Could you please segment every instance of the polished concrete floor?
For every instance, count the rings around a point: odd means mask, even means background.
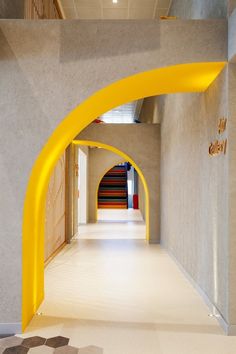
[[[65,247],[61,253],[49,264],[45,271],[45,300],[39,311],[39,315],[33,319],[24,336],[40,335],[47,338],[52,336],[61,335],[70,338],[70,345],[77,347],[95,346],[103,349],[103,354],[236,354],[236,337],[228,337],[224,335],[215,318],[209,316],[209,310],[201,298],[167,253],[159,245],[148,245],[145,240],[135,239],[123,239],[121,234],[118,239],[110,239],[106,233],[110,233],[112,229],[103,229],[104,239],[77,239]],[[103,223],[98,223],[97,228],[102,228]],[[143,226],[139,221],[134,227]],[[87,233],[90,234],[88,225]]]

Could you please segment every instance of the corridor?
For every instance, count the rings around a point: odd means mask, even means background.
[[[101,227],[104,239],[77,239],[65,247],[61,253],[48,265],[45,271],[45,300],[39,310],[39,315],[35,316],[23,337],[38,335],[46,337],[60,335],[70,338],[70,345],[77,347],[94,346],[103,348],[103,354],[236,354],[236,337],[226,337],[214,317],[209,316],[209,311],[201,298],[167,253],[159,245],[149,245],[143,240],[122,239],[124,230],[121,232],[120,239],[108,239],[110,229],[105,230],[103,222],[86,226],[89,235],[95,224],[98,232]],[[135,228],[142,228],[142,223],[137,222]]]
[[[236,50],[236,0],[0,0],[0,71],[1,139],[0,180],[1,191],[0,230],[1,244],[0,273],[0,354],[51,354],[236,354]]]

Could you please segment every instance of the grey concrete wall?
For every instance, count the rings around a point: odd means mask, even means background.
[[[235,9],[229,18],[228,25],[228,58],[230,62],[236,62],[236,9]]]
[[[211,157],[208,153],[209,144],[218,138],[222,139],[227,137],[227,131],[219,138],[218,131],[218,119],[228,115],[227,98],[227,69],[223,72],[204,94],[181,94],[165,96],[161,130],[161,233],[162,243],[178,261],[215,306],[226,321],[230,322],[228,304],[228,258],[229,254],[228,243],[228,154]]]
[[[199,19],[220,18],[227,18],[227,0],[173,0],[170,10],[169,15],[184,19]]]
[[[141,170],[146,180],[149,189],[150,199],[149,205],[150,209],[150,243],[158,243],[160,240],[160,234],[159,230],[160,226],[160,175],[160,125],[156,124],[121,124],[117,125],[111,124],[91,124],[78,135],[77,140],[89,140],[101,142],[116,147],[131,157]]]
[[[89,222],[97,222],[97,210],[96,206],[97,196],[97,188],[99,183],[101,179],[108,170],[114,166],[120,163],[126,161],[122,157],[110,151],[103,149],[93,148],[89,150],[89,197],[88,201],[89,209]]]
[[[0,0],[0,19],[23,19],[24,17],[24,0]]]
[[[1,193],[0,216],[1,262],[0,283],[0,320],[3,325],[0,332],[4,331],[4,324],[21,323],[21,264],[22,218],[24,201],[27,184],[33,164],[52,132],[70,111],[87,97],[101,88],[129,75],[159,67],[181,63],[204,61],[221,61],[227,58],[227,23],[221,20],[207,21],[81,21],[47,21],[1,20],[0,25],[0,76],[1,134],[3,138],[0,142],[0,179]],[[15,327],[11,327],[13,332]]]
[[[228,128],[229,150],[229,215],[229,288],[229,318],[230,322],[236,324],[236,255],[235,257],[236,251],[236,141],[235,137],[236,131],[236,102],[235,98],[236,86],[236,64],[230,64],[229,67],[229,115]]]
[[[235,169],[236,163],[236,141],[235,137],[236,131],[236,124],[235,120],[236,112],[235,96],[236,88],[236,32],[236,11],[235,9],[229,19],[229,38],[228,42],[229,46],[229,59],[232,63],[229,66],[229,82],[228,86],[229,98],[228,96],[229,104],[229,120],[228,124],[229,138],[229,148],[230,146],[229,155],[229,319],[230,323],[236,324],[236,259],[235,255],[236,249],[236,188],[236,173]],[[229,10],[233,10],[236,6],[236,0],[229,3],[231,6]],[[234,327],[231,332],[235,334],[236,331]]]

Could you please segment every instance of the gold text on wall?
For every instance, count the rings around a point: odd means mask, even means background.
[[[221,140],[221,141],[217,139],[213,142],[210,143],[209,148],[209,154],[210,156],[214,156],[224,153],[222,154],[226,154],[227,146],[227,139]],[[220,118],[218,124],[218,133],[219,135],[224,133],[226,129],[227,123],[227,119],[225,118]]]
[[[226,139],[222,141],[215,140],[217,141],[212,142],[209,147],[209,154],[212,156],[218,155],[218,154],[222,153],[226,154],[227,144],[227,139]]]
[[[227,120],[226,118],[220,118],[218,124],[218,133],[221,134],[226,130]]]

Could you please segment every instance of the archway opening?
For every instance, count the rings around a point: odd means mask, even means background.
[[[130,212],[130,221],[134,221],[137,220],[137,214],[139,221],[143,221],[145,218],[145,225],[144,229],[145,233],[141,238],[144,239],[149,240],[150,220],[150,215],[149,204],[150,206],[149,197],[150,195],[148,185],[145,177],[141,169],[131,157],[124,152],[113,146],[99,142],[90,141],[74,140],[72,145],[95,147],[99,148],[98,152],[103,151],[99,149],[110,151],[118,156],[118,164],[123,164],[125,163],[132,167],[136,174],[139,181],[140,189],[142,188],[142,200],[140,200],[142,204],[142,215],[134,212],[135,213]],[[96,186],[95,195],[93,192],[94,187],[90,185],[90,193],[92,196],[90,203],[95,207],[90,212],[90,221],[95,222],[99,220],[98,215],[98,196],[99,186],[103,176],[114,166],[110,166],[107,168],[99,175],[99,179],[96,180]],[[119,220],[115,217],[113,221],[123,221]],[[127,203],[126,207],[128,207],[128,198]],[[129,220],[122,220],[125,221],[129,221]],[[106,220],[111,222],[111,220]],[[127,215],[124,216],[127,218]],[[129,235],[126,237],[129,238]]]
[[[143,204],[144,200],[143,187],[139,180],[139,175],[133,166],[128,162],[122,162],[111,167],[100,179],[97,189],[96,197],[97,205],[97,221],[101,223],[118,223],[126,225],[133,225],[133,232],[127,232],[127,234],[123,233],[124,237],[139,239],[137,238],[145,239],[145,227],[143,234],[137,231],[134,226],[144,224],[145,216],[145,207]]]
[[[23,261],[22,324],[24,329],[31,319],[42,301],[44,296],[44,230],[45,208],[45,201],[48,183],[51,171],[64,150],[70,143],[76,135],[98,116],[114,107],[118,106],[124,103],[145,97],[169,93],[186,92],[203,92],[217,76],[226,63],[220,63],[199,63],[178,65],[154,70],[132,76],[117,82],[99,91],[80,105],[68,115],[56,129],[50,137],[36,160],[32,170],[27,189],[24,206],[23,225]]]

